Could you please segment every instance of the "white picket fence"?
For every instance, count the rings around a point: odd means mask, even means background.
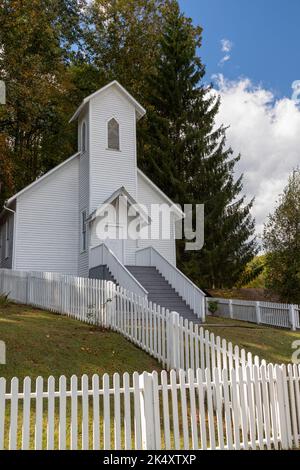
[[[110,282],[85,279],[50,273],[29,273],[0,270],[0,293],[8,293],[11,299],[72,317],[79,320],[115,330],[160,361],[166,369],[172,369],[169,376],[165,370],[159,377],[156,372],[150,374],[114,375],[112,381],[107,374],[100,380],[98,376],[93,376],[91,384],[87,376],[83,376],[79,386],[77,377],[72,377],[69,385],[65,377],[59,378],[58,386],[52,376],[46,381],[39,377],[34,383],[27,377],[21,387],[17,378],[13,378],[9,387],[4,378],[0,378],[0,448],[97,449],[261,449],[299,447],[300,431],[300,367],[293,366],[268,365],[263,361],[204,330],[198,325],[185,321],[175,312],[171,312],[126,291]]]
[[[176,371],[147,374],[115,374],[111,379],[107,374],[100,378],[95,374],[90,381],[85,374],[80,381],[73,375],[69,384],[63,375],[56,383],[53,376],[45,380],[40,376],[34,382],[27,376],[21,385],[16,377],[7,384],[4,378],[0,378],[0,449],[61,449],[128,450],[132,449],[165,450],[216,449],[290,449],[299,447],[300,431],[300,367],[267,365],[233,369],[229,378],[226,370],[190,370],[186,373],[182,369],[177,376]]]
[[[217,303],[217,310],[214,315],[230,319],[234,319],[254,323],[267,325],[281,328],[300,329],[300,306],[296,305],[278,303],[249,301],[233,299],[213,298],[207,298],[207,315],[211,314],[209,310],[209,302]]]
[[[217,367],[220,371],[224,368],[230,370],[234,367],[243,367],[260,364],[259,358],[241,349],[205,330],[199,325],[185,320],[176,313],[152,303],[117,286],[111,282],[82,278],[51,273],[34,272],[29,273],[9,270],[0,270],[0,293],[8,293],[12,300],[69,316],[84,322],[109,328],[122,334],[126,338],[158,360],[168,370],[208,369],[213,370]]]

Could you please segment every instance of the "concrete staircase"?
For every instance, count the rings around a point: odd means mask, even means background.
[[[94,279],[99,279],[101,280],[110,281],[116,284],[117,284],[116,280],[115,279],[106,265],[101,265],[94,268],[90,269],[89,274],[89,278]]]
[[[181,297],[158,271],[155,267],[131,266],[126,266],[126,267],[142,286],[149,292],[148,300],[153,302],[172,311],[176,311],[184,318],[194,322],[201,322],[194,313]]]

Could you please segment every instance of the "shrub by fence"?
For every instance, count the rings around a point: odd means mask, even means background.
[[[209,305],[211,303],[215,304],[217,307],[214,315],[226,318],[266,325],[283,328],[300,329],[300,307],[296,305],[266,302],[259,302],[233,299],[207,298],[207,314],[210,314]]]
[[[136,372],[131,377],[127,372],[121,377],[115,373],[112,379],[107,374],[100,378],[95,374],[90,382],[86,375],[79,380],[73,375],[69,385],[63,375],[56,384],[52,376],[45,382],[41,376],[32,382],[28,376],[21,385],[15,377],[8,385],[4,378],[0,379],[0,449],[90,449],[119,450],[139,449],[166,450],[215,449],[289,449],[299,446],[300,430],[300,418],[299,367],[271,366],[264,365],[233,369],[229,378],[226,371],[212,370],[180,371],[178,376],[175,371],[140,375]]]

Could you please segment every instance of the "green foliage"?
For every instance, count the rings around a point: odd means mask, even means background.
[[[300,303],[300,171],[296,170],[292,174],[275,210],[274,214],[270,215],[264,229],[263,242],[266,253],[266,286],[279,295],[285,301],[291,303]]]
[[[92,78],[91,85],[94,91],[104,84],[116,79],[138,99],[145,104],[146,94],[145,86],[146,78],[154,66],[154,61],[157,54],[157,46],[162,27],[164,12],[170,0],[96,0],[90,3],[84,11],[83,54],[77,54],[77,63],[81,67],[81,62],[87,62],[92,65],[92,73],[87,77]]]
[[[255,256],[246,266],[237,284],[237,287],[258,288],[265,288],[265,256]]]
[[[0,168],[5,170],[1,175],[2,189],[0,204],[8,196],[17,191],[66,158],[73,152],[75,141],[72,137],[73,131],[68,124],[67,116],[72,111],[67,99],[72,86],[68,75],[67,64],[71,51],[71,45],[75,39],[79,24],[80,3],[75,0],[26,0],[22,2],[16,0],[2,1],[0,12],[0,79],[5,80],[7,101],[6,105],[0,107],[0,129],[4,144],[0,149]]]
[[[219,305],[217,301],[209,301],[208,304],[208,308],[209,312],[213,315],[218,311],[218,307]]]
[[[0,294],[0,309],[3,308],[5,308],[9,306],[10,304],[9,298],[9,294]]]

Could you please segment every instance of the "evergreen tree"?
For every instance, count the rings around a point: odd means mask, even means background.
[[[165,22],[159,45],[158,59],[154,71],[149,77],[148,86],[149,95],[147,100],[150,104],[147,120],[141,124],[139,138],[140,164],[145,172],[177,203],[205,204],[205,244],[203,250],[196,252],[184,252],[182,243],[177,244],[181,266],[201,287],[216,287],[231,286],[238,280],[246,265],[252,258],[255,253],[254,224],[250,214],[252,203],[246,205],[244,197],[240,197],[242,186],[242,176],[236,182],[233,175],[235,165],[240,157],[234,157],[231,149],[226,147],[225,127],[215,128],[215,119],[220,103],[219,98],[214,95],[210,87],[206,87],[201,83],[206,71],[196,51],[201,45],[201,28],[193,26],[192,21],[181,14],[177,1],[173,1],[165,15]]]
[[[300,169],[293,172],[276,208],[274,214],[270,215],[268,221],[265,225],[263,240],[263,244],[266,251],[265,264],[266,262],[266,286],[280,296],[282,300],[291,303],[300,303]]]

